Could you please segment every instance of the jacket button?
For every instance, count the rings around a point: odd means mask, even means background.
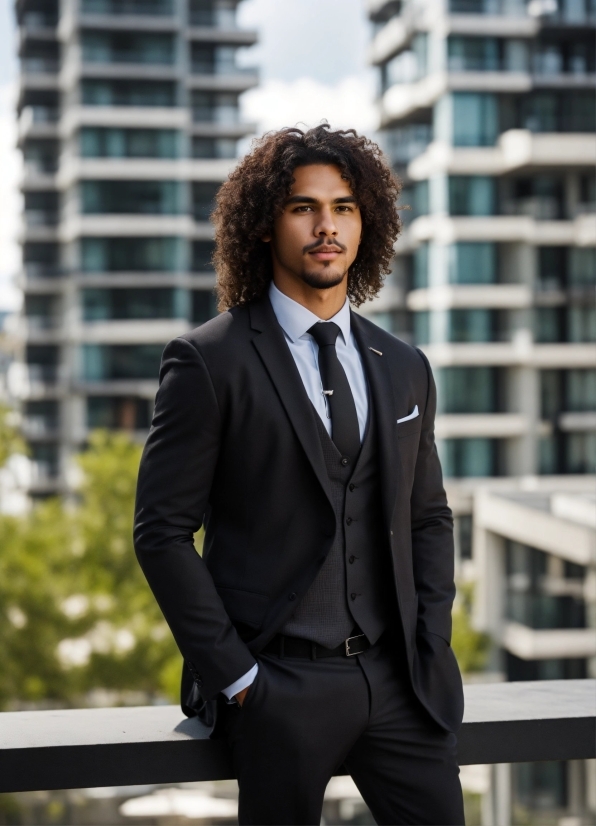
[[[346,519],[346,523],[348,526],[351,525],[352,521],[353,521],[351,517],[347,517]]]
[[[354,555],[351,555],[348,560],[350,564],[353,564],[356,558]]]
[[[289,596],[289,600],[292,601],[296,599],[297,595],[295,592],[292,592]]]
[[[342,457],[341,461],[341,465],[343,466],[347,466],[349,463],[349,459],[346,457]]]
[[[356,593],[351,593],[350,596],[353,601],[357,598],[358,594]]]
[[[355,488],[356,487],[352,482],[349,486],[349,490],[352,492]]]

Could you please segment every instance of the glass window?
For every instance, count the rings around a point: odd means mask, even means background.
[[[489,146],[494,145],[499,134],[498,111],[496,95],[484,93],[457,93],[452,94],[453,105],[452,122],[453,146]]]
[[[474,71],[499,71],[502,67],[503,40],[493,37],[484,37],[457,35],[450,35],[448,39],[448,65],[449,71],[457,72]]]
[[[192,185],[193,210],[194,217],[196,221],[208,221],[215,206],[215,198],[217,193],[221,186],[221,182],[194,182]]]
[[[576,412],[593,412],[596,408],[596,370],[588,369],[574,369],[565,371],[566,389],[565,410]]]
[[[451,439],[439,440],[438,445],[444,476],[455,478],[491,476],[497,475],[497,465],[496,460],[497,440],[482,438],[471,438],[467,439]]]
[[[435,376],[437,387],[438,412],[446,414],[465,413],[493,413],[499,411],[498,396],[498,368],[486,367],[446,367],[435,370]]]
[[[485,216],[494,215],[496,211],[496,201],[495,178],[487,176],[450,176],[449,181],[449,211],[452,216]]]
[[[574,432],[566,434],[565,445],[565,472],[573,474],[594,474],[596,471],[596,432]]]
[[[428,311],[413,312],[413,329],[414,343],[422,345],[430,343],[430,315]]]
[[[116,81],[95,79],[84,79],[82,83],[82,102],[86,105],[121,106],[147,106],[170,107],[176,105],[176,88],[174,82],[164,81],[130,81],[121,79]]]
[[[92,396],[87,398],[87,427],[91,429],[95,428],[137,430],[143,430],[150,428],[153,404],[147,399],[135,397],[118,397]]]
[[[496,339],[496,314],[494,310],[486,309],[454,309],[446,312],[447,341],[457,343],[490,342]]]
[[[83,213],[88,214],[178,214],[184,212],[183,189],[179,181],[159,181],[103,180],[98,181],[86,180],[81,182],[81,190]]]
[[[535,309],[535,340],[539,343],[553,343],[565,341],[565,317],[562,308],[554,307],[539,307]]]
[[[545,290],[560,289],[564,287],[566,281],[568,248],[564,247],[538,247],[538,271],[539,285],[540,289]]]
[[[214,268],[212,262],[212,258],[215,246],[214,241],[198,241],[193,243],[193,249],[192,270],[196,272],[212,272]]]
[[[234,125],[238,123],[239,116],[237,95],[229,93],[193,92],[192,101],[193,118],[194,122],[199,122],[218,123],[224,125]]]
[[[187,317],[186,307],[178,294],[185,291],[169,288],[125,288],[103,289],[83,289],[82,294],[83,317],[86,321],[116,319],[149,319]]]
[[[163,345],[150,344],[116,345],[85,344],[82,348],[82,365],[83,379],[87,381],[107,381],[127,379],[153,379],[157,380]]]
[[[592,306],[571,306],[567,308],[567,341],[574,343],[591,342],[596,342],[596,307]]]
[[[429,281],[429,244],[425,241],[415,250],[413,258],[414,261],[413,272],[414,289],[418,289],[427,288]]]
[[[124,129],[93,127],[85,127],[81,130],[80,137],[81,153],[83,157],[145,157],[174,158],[180,156],[180,134],[174,130],[164,129]]]
[[[205,26],[210,27],[215,26],[221,28],[234,28],[236,24],[235,10],[236,0],[189,0],[189,15],[191,24],[197,26]]]
[[[194,137],[192,147],[193,157],[198,158],[210,158],[233,159],[236,157],[237,149],[237,142],[235,139],[219,138],[212,138]]]
[[[173,13],[173,0],[81,0],[83,13],[94,14],[119,15],[145,15],[168,16]]]
[[[172,272],[185,270],[185,243],[183,239],[163,237],[118,238],[81,238],[81,264],[84,272],[150,271],[161,271]]]
[[[174,43],[173,36],[168,33],[143,33],[124,31],[118,31],[82,30],[82,50],[84,62],[117,63],[136,63],[166,65],[174,63]]]
[[[459,242],[449,247],[449,260],[448,264],[449,284],[484,283],[495,283],[497,279],[498,265],[497,256],[498,248],[496,244],[487,242]]]
[[[570,249],[569,272],[569,281],[571,286],[596,286],[596,248],[592,247],[581,248],[574,247]]]
[[[207,290],[196,290],[192,292],[192,322],[197,325],[204,323],[217,315],[217,307],[216,309],[217,300],[213,291]]]

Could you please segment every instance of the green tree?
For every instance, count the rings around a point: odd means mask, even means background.
[[[132,542],[132,528],[135,488],[141,448],[125,435],[99,431],[92,434],[87,449],[80,455],[81,483],[74,502],[52,499],[37,505],[23,517],[0,516],[0,662],[0,704],[49,700],[70,704],[84,704],[86,694],[94,689],[131,690],[177,699],[182,659],[137,563]]]
[[[471,619],[473,598],[473,583],[466,583],[458,587],[458,597],[453,612],[452,646],[462,673],[480,672],[484,669],[488,656],[490,644],[490,639],[487,635],[477,631],[473,627]]]

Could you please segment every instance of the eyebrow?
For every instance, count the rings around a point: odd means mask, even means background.
[[[319,203],[318,199],[309,196],[293,195],[288,198],[284,204],[289,205],[299,203],[315,204]],[[357,203],[356,198],[351,195],[337,198],[333,200],[332,204]]]

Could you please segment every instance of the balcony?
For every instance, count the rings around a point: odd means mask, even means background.
[[[0,715],[0,792],[97,787],[230,779],[234,776],[229,753],[223,741],[211,740],[197,718],[185,719],[176,705],[151,707],[9,712]],[[561,680],[465,686],[466,710],[458,747],[460,765],[587,759],[596,758],[596,742],[593,735],[596,716],[594,704],[596,680]]]

